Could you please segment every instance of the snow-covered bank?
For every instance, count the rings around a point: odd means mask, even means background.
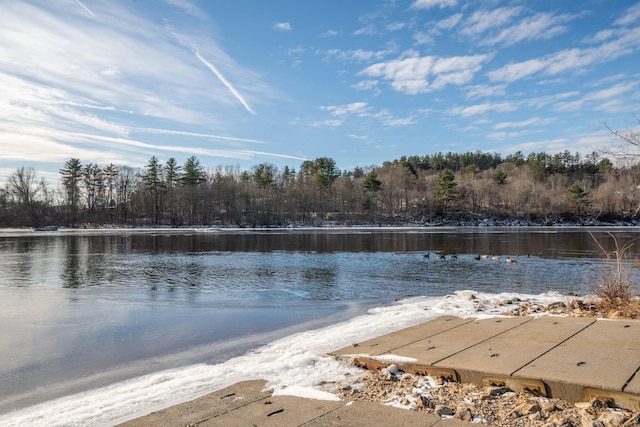
[[[499,315],[509,307],[497,306],[497,302],[516,298],[545,305],[568,299],[556,293],[548,293],[539,295],[507,294],[486,294],[469,291],[459,291],[452,295],[441,297],[421,297],[403,300],[391,306],[374,308],[364,315],[339,324],[300,333],[278,340],[241,356],[216,365],[199,364],[155,373],[79,394],[68,396],[0,416],[0,426],[61,426],[112,425],[143,414],[192,399],[245,379],[263,378],[280,393],[286,393],[286,386],[299,395],[302,390],[331,392],[341,383],[350,382],[360,371],[345,365],[326,355],[329,351],[431,319],[444,314],[481,318]]]

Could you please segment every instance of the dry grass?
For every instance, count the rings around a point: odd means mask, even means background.
[[[632,262],[628,259],[628,251],[634,245],[633,240],[621,246],[615,236],[611,233],[607,233],[613,241],[615,246],[615,251],[611,253],[605,250],[601,243],[591,233],[592,237],[601,251],[605,260],[605,265],[596,284],[591,286],[592,291],[600,299],[594,302],[600,314],[604,317],[640,318],[640,299],[632,297],[632,289],[634,285],[631,279],[631,273],[634,268],[639,268],[640,264],[637,258]]]
[[[596,315],[599,317],[608,318],[631,319],[640,319],[640,298],[635,297],[626,302],[623,302],[619,300],[615,301],[601,299],[593,303],[596,308]]]

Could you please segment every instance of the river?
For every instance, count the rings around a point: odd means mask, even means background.
[[[611,232],[622,246],[638,237],[638,228],[537,227],[533,228],[379,228],[242,230],[213,229],[77,230],[42,232],[0,231],[0,414],[63,396],[156,371],[198,363],[215,364],[292,333],[308,330],[358,316],[373,307],[384,306],[408,297],[445,295],[464,289],[487,293],[510,292],[532,294],[554,291],[564,295],[589,293],[603,267],[603,255],[594,237],[609,251],[615,250]],[[498,255],[500,260],[476,259],[479,254]],[[632,258],[639,254],[640,247],[632,246],[627,254]],[[436,259],[435,253],[449,254],[445,259]],[[517,263],[505,263],[507,256],[517,259]]]

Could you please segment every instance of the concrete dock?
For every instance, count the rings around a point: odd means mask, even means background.
[[[415,359],[414,361],[395,363],[401,370],[482,385],[505,385],[515,391],[524,391],[544,396],[578,402],[597,396],[612,399],[621,405],[636,410],[640,410],[640,336],[640,321],[628,320],[612,320],[578,317],[519,317],[493,318],[481,320],[444,316],[434,320],[335,351],[333,355],[353,355],[357,364],[374,370],[386,366],[384,355]]]
[[[451,316],[443,317],[337,350],[329,354],[352,359],[356,364],[369,369],[381,369],[392,362],[403,371],[489,386],[505,386],[515,391],[574,401],[587,401],[594,397],[614,400],[616,404],[640,411],[640,321],[565,317],[510,317],[483,319],[467,319]],[[230,387],[188,402],[122,424],[127,427],[142,426],[354,426],[390,425],[451,427],[472,425],[467,422],[439,417],[362,401],[329,401],[287,396],[272,396],[262,380],[237,383]]]

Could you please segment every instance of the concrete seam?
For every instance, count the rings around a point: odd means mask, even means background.
[[[231,409],[229,409],[214,415],[208,418],[204,419],[198,421],[193,423],[193,425],[198,425],[200,424],[221,416],[228,414],[236,410],[243,408],[252,404],[269,398],[273,396],[265,396],[261,398],[260,398],[247,402],[244,404]]]
[[[409,342],[398,347],[392,348],[388,350],[389,353],[402,348],[409,345],[437,336],[446,332],[448,332],[455,329],[472,322],[475,320],[473,319],[469,319],[468,321],[460,324],[456,326],[450,327],[450,328],[422,338]]]
[[[624,392],[626,388],[640,370],[640,368],[639,366],[625,383],[621,389]]]
[[[333,409],[312,419],[305,422],[299,425],[298,426],[298,427],[302,427],[316,420],[332,413],[340,409],[345,408],[348,404],[352,404],[351,401],[349,402],[348,402],[343,405]]]
[[[596,323],[597,319],[594,319],[593,321],[566,338],[562,341],[551,347],[528,362],[511,373],[510,376],[514,376],[517,372],[523,369],[543,356],[566,342],[570,339],[574,337],[582,332],[591,326]]]
[[[460,350],[441,359],[435,361],[430,365],[434,366],[439,363],[455,355],[465,351],[476,346],[496,337],[530,322],[534,319],[532,317],[531,319],[516,325],[510,328],[496,334],[474,344]]]

